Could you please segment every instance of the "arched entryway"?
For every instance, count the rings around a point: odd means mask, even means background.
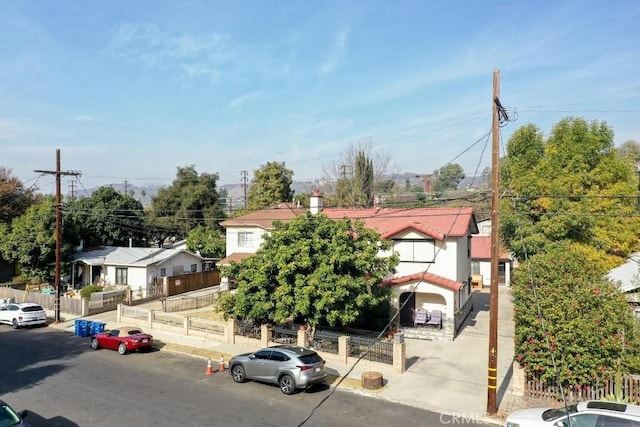
[[[404,292],[399,297],[399,307],[401,307],[400,312],[400,326],[413,326],[413,315],[415,307],[415,292]]]

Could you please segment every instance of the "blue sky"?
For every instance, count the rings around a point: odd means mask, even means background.
[[[616,146],[629,139],[640,140],[640,31],[640,5],[636,0],[602,1],[374,1],[208,1],[116,0],[98,1],[0,0],[0,163],[29,185],[36,184],[44,192],[54,191],[54,176],[39,176],[34,170],[54,170],[56,149],[60,149],[62,170],[80,170],[79,188],[127,182],[138,186],[170,184],[179,166],[194,165],[199,172],[219,173],[221,185],[240,183],[242,170],[251,172],[270,161],[284,161],[298,181],[319,179],[352,143],[363,142],[391,160],[389,172],[429,173],[451,161],[461,164],[468,176],[491,164],[490,148],[482,138],[491,128],[492,72],[500,69],[500,99],[505,107],[516,110],[518,119],[501,130],[504,142],[519,127],[533,122],[546,134],[562,117],[575,116],[607,122],[616,132]]]

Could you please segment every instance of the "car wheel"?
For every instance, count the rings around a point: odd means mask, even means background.
[[[91,341],[91,348],[95,350],[99,348],[99,342],[97,338],[93,338]]]
[[[19,327],[17,319],[13,319],[12,323],[12,327],[15,329],[19,329],[17,328]]]
[[[235,382],[239,383],[243,383],[245,380],[245,372],[244,368],[240,365],[235,365],[231,370],[232,377]]]
[[[118,346],[117,351],[118,349],[119,354],[124,355],[128,352],[127,351],[126,344],[122,343],[121,342]]]
[[[281,390],[284,394],[289,395],[293,394],[295,390],[295,383],[293,378],[289,375],[284,375],[280,378],[279,383],[279,385]]]

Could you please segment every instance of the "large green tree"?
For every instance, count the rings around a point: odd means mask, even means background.
[[[30,206],[24,214],[14,219],[10,227],[4,224],[0,228],[0,251],[5,260],[17,263],[23,275],[28,278],[33,278],[44,281],[53,280],[55,276],[56,256],[56,224],[55,202],[52,197],[38,204]],[[73,243],[76,232],[71,222],[63,224],[61,240],[62,272],[68,271],[68,260],[73,250]]]
[[[123,194],[108,186],[104,186],[99,188],[88,197],[82,197],[69,203],[66,210],[69,214],[69,219],[75,223],[80,238],[86,247],[91,247],[103,245],[111,246],[127,246],[131,243],[137,246],[148,245],[149,235],[145,218],[144,209],[141,203],[128,194]]]
[[[593,386],[614,378],[617,373],[627,374],[640,372],[640,346],[638,326],[625,298],[616,286],[604,278],[606,268],[597,251],[587,246],[565,242],[547,245],[546,250],[532,257],[515,271],[512,283],[516,329],[515,338],[515,358],[527,371],[540,376],[543,381],[557,385],[558,380],[563,386]]]
[[[225,256],[226,246],[226,241],[224,236],[220,230],[201,225],[199,225],[189,231],[186,241],[187,248],[191,251],[198,252],[201,256],[209,258],[222,258]]]
[[[0,166],[0,223],[5,223],[9,224],[13,219],[23,214],[35,201],[33,188],[26,188],[20,179],[12,175],[12,170]]]
[[[218,175],[209,173],[198,174],[194,165],[183,167],[178,167],[176,176],[171,186],[160,189],[152,201],[152,205],[149,217],[149,221],[156,238],[161,243],[166,238],[172,236],[185,239],[190,230],[199,225],[204,225],[214,228],[219,227],[219,223],[225,216],[221,201],[226,197],[225,192],[217,190]]]
[[[322,214],[314,215],[307,213],[286,224],[276,222],[272,231],[255,255],[223,269],[223,274],[237,281],[237,293],[223,301],[221,307],[227,316],[279,323],[291,320],[309,325],[313,328],[319,325],[351,325],[365,311],[385,303],[388,297],[388,290],[379,288],[378,284],[393,271],[398,262],[397,256],[380,257],[379,252],[391,249],[391,243],[380,239],[376,231],[366,228],[361,221],[333,220]]]
[[[454,163],[450,163],[435,171],[434,170],[433,191],[440,194],[448,190],[456,190],[461,180],[465,178],[464,168],[458,164]]]
[[[284,162],[269,162],[254,172],[254,176],[251,183],[247,197],[247,208],[251,210],[260,209],[277,205],[282,202],[292,202],[294,193],[292,189],[293,175],[293,171],[287,168]]]
[[[517,130],[507,142],[507,155],[502,159],[501,174],[502,194],[507,194],[501,205],[501,237],[521,260],[543,250],[548,243],[566,240],[585,244],[601,250],[603,255],[621,259],[638,249],[638,236],[640,232],[640,219],[637,215],[637,179],[630,163],[616,154],[613,143],[613,132],[606,124],[595,121],[588,122],[580,118],[565,118],[555,125],[545,141],[542,132],[533,125],[528,125]]]

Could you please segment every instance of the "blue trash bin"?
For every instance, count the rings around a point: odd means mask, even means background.
[[[74,336],[81,336],[81,321],[80,319],[76,319],[75,322]]]
[[[91,327],[92,321],[82,320],[80,324],[80,328],[81,336],[84,337],[89,337],[91,334]]]
[[[93,328],[92,334],[96,334],[99,333],[104,332],[106,323],[94,321],[92,324],[92,328]]]

